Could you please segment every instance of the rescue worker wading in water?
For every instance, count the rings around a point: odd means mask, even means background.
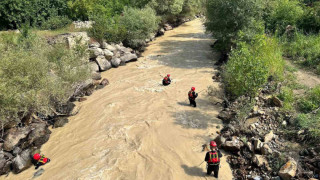
[[[190,91],[188,92],[188,96],[190,103],[191,106],[192,104],[195,108],[196,106],[195,98],[196,99],[198,95],[198,93],[195,93],[195,87],[192,87]]]
[[[170,84],[171,84],[170,74],[167,74],[166,78],[165,76],[162,82],[164,86],[166,86]]]
[[[206,163],[207,161],[207,175],[211,175],[212,171],[214,172],[214,177],[217,178],[218,178],[219,167],[220,163],[220,159],[222,156],[221,152],[217,149],[217,145],[215,141],[211,141],[210,143],[210,147],[211,151],[207,152],[205,158]]]
[[[44,164],[51,162],[49,161],[51,160],[43,155],[39,155],[41,154],[37,153],[33,155],[33,158],[35,162],[34,162],[36,167],[34,168],[37,169],[39,168],[39,166],[46,165]]]

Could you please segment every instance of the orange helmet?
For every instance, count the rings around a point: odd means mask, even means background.
[[[41,156],[39,153],[37,153],[33,155],[33,159],[37,161],[40,160]]]
[[[210,147],[216,147],[217,145],[215,141],[210,141]]]
[[[195,91],[195,87],[192,87],[191,90],[194,91]]]

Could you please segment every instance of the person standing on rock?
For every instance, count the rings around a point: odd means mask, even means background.
[[[214,172],[214,177],[217,178],[218,178],[218,175],[220,163],[220,159],[222,156],[221,152],[217,149],[217,145],[215,141],[210,141],[210,147],[211,151],[207,152],[205,158],[206,163],[207,161],[207,175],[211,175],[212,172]]]
[[[171,83],[170,74],[167,74],[167,76],[165,76],[162,82],[164,86],[170,85]]]
[[[192,87],[190,91],[188,92],[188,96],[190,103],[190,105],[194,105],[192,106],[196,107],[196,103],[195,100],[198,96],[198,93],[195,93],[195,87]]]
[[[36,165],[35,169],[37,169],[40,167],[38,166],[46,165],[44,164],[51,162],[49,161],[51,160],[43,155],[39,155],[41,154],[37,153],[33,155],[33,158],[35,162],[35,167]]]

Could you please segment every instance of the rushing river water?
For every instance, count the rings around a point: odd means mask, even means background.
[[[205,155],[201,146],[215,136],[216,126],[222,123],[216,117],[221,107],[211,104],[205,90],[199,94],[197,108],[188,106],[187,94],[191,86],[195,86],[198,92],[210,86],[219,88],[218,83],[213,82],[211,78],[215,70],[213,65],[218,56],[212,52],[210,46],[213,42],[210,36],[204,33],[204,28],[201,21],[197,19],[187,23],[173,30],[169,31],[163,36],[150,43],[143,55],[137,62],[130,63],[125,66],[102,73],[103,78],[107,78],[111,84],[103,89],[96,91],[85,101],[77,104],[77,108],[81,108],[77,115],[69,118],[69,122],[66,126],[52,130],[53,132],[49,140],[41,149],[42,153],[51,158],[51,162],[43,166],[44,172],[37,180],[74,180],[78,179],[129,180],[161,180],[214,179],[205,175],[205,163],[201,164]],[[17,175],[10,174],[7,178],[1,176],[1,179],[9,179],[22,180],[31,179],[35,170],[31,168]],[[232,180],[232,174],[224,156],[220,173],[220,180]],[[162,77],[169,72],[174,82],[169,86],[165,87],[161,85]]]

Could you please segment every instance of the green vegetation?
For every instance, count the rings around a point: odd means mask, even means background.
[[[140,9],[130,8],[126,8],[123,14],[125,14],[121,18],[120,22],[126,29],[127,30],[126,43],[132,47],[137,47],[141,41],[144,42],[144,40],[150,37],[150,35],[158,29],[158,19],[154,10],[150,8]]]
[[[89,76],[88,68],[86,65],[86,58],[84,58],[84,48],[78,47],[72,50],[69,50],[61,46],[57,46],[51,47],[42,39],[25,31],[22,35],[18,35],[11,33],[1,34],[0,41],[0,57],[1,61],[0,68],[0,117],[3,122],[7,122],[17,120],[27,113],[39,112],[45,115],[51,112],[50,108],[56,103],[65,103],[73,92],[76,84],[87,79]]]
[[[269,76],[272,76],[278,78],[282,77],[284,63],[282,58],[282,54],[278,47],[278,43],[275,39],[269,38],[264,35],[257,35],[250,44],[246,42],[237,42],[237,48],[232,51],[230,55],[230,58],[226,65],[223,76],[226,86],[227,91],[236,96],[247,94],[251,96],[255,96],[258,90],[262,85],[266,83]]]
[[[273,33],[277,30],[282,34],[285,30],[288,25],[295,26],[296,26],[298,22],[301,18],[304,12],[299,1],[297,0],[273,0],[275,1],[270,1],[269,6],[271,7],[268,7],[270,12],[267,13],[265,20],[267,29],[272,31]]]
[[[320,86],[318,86],[308,91],[305,97],[301,98],[298,103],[299,104],[299,108],[301,112],[308,113],[318,108],[319,108],[320,104]]]
[[[227,92],[234,97],[245,95],[255,96],[260,88],[266,84],[269,78],[282,84],[280,91],[277,95],[283,102],[282,112],[287,113],[299,114],[297,120],[297,126],[311,132],[313,139],[319,139],[320,113],[314,113],[318,110],[320,102],[320,87],[316,87],[312,89],[308,89],[297,83],[295,75],[292,73],[296,70],[290,66],[285,67],[282,56],[286,56],[286,58],[296,60],[298,64],[307,67],[320,75],[320,37],[319,33],[320,29],[320,2],[312,0],[268,0],[264,1],[256,0],[249,1],[239,0],[208,0],[206,5],[207,11],[206,28],[218,40],[215,47],[224,54],[228,55],[228,59],[223,67],[223,79],[225,82]]]
[[[256,29],[256,26],[262,16],[262,15],[263,1],[258,0],[208,0],[206,5],[207,9],[206,15],[207,17],[206,26],[207,30],[213,33],[214,39],[215,37],[218,41],[219,50],[225,52],[229,52],[231,47],[239,37],[239,31],[248,31]]]
[[[297,118],[296,117],[296,122],[298,126],[299,127],[304,129],[308,129],[309,130],[312,137],[310,137],[314,140],[319,142],[320,132],[320,112],[315,113],[317,114],[299,114]]]
[[[295,60],[299,60],[300,63],[305,66],[313,69],[316,73],[320,74],[320,60],[319,62],[320,54],[320,35],[305,35],[301,33],[297,32],[296,32],[291,39],[284,38],[283,45],[284,52],[286,56],[291,57]]]

